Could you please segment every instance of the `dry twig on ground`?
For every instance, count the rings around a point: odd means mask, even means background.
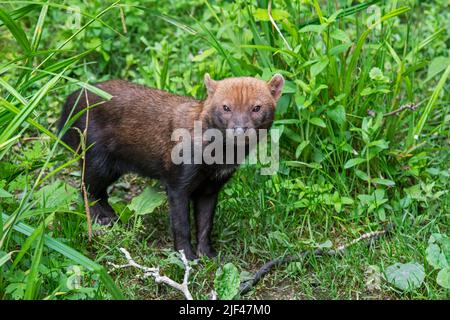
[[[116,265],[110,262],[109,264],[115,268],[120,268],[133,267],[141,270],[145,273],[140,277],[144,278],[153,277],[156,283],[163,283],[183,293],[183,294],[187,300],[193,300],[192,294],[191,294],[188,286],[190,273],[192,269],[185,255],[183,250],[180,250],[181,259],[184,265],[185,271],[182,284],[173,280],[166,276],[162,276],[160,273],[159,267],[150,268],[150,267],[143,266],[135,262],[128,251],[124,248],[118,249],[123,253],[128,263],[124,265]],[[216,295],[213,290],[210,295],[212,300],[216,300]]]
[[[326,255],[332,255],[332,256],[343,253],[347,248],[361,241],[366,240],[373,240],[385,235],[389,232],[392,226],[388,224],[385,229],[380,231],[369,232],[364,234],[358,238],[353,240],[347,244],[339,246],[338,248],[331,250],[321,249],[321,248],[311,251],[304,251],[296,255],[290,256],[281,257],[270,261],[266,263],[254,274],[253,278],[241,284],[240,293],[242,295],[250,291],[260,280],[263,277],[271,270],[275,267],[294,261],[302,260],[304,258],[309,255],[319,256]]]
[[[397,109],[387,113],[383,114],[383,117],[396,116],[398,115],[405,110],[409,110],[413,111],[417,109],[422,103],[423,102],[416,104],[415,103],[411,103],[403,105]],[[367,110],[368,115],[372,117],[374,117],[376,116],[376,112],[375,111],[370,109],[371,110]]]

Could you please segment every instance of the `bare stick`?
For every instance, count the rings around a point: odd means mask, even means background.
[[[88,228],[88,239],[90,243],[92,236],[92,222],[89,203],[85,183],[85,175],[86,159],[85,157],[86,153],[83,149],[82,162],[82,168],[81,187],[86,213]],[[86,148],[87,140],[89,121],[89,103],[88,94],[86,89],[84,89],[85,93],[85,97],[87,106],[86,115],[86,122],[84,131],[81,138],[84,139],[84,143],[80,144]]]
[[[325,250],[320,248],[313,251],[304,251],[296,255],[292,256],[287,256],[278,258],[270,261],[266,263],[254,274],[253,278],[242,284],[241,283],[240,294],[243,295],[251,290],[259,281],[259,280],[275,267],[294,261],[302,259],[308,255],[321,256],[325,254],[330,255],[336,255],[345,251],[349,247],[363,240],[375,239],[385,235],[391,230],[392,225],[387,225],[384,230],[366,233],[354,240],[347,244],[340,246],[334,250]]]
[[[127,32],[127,28],[126,25],[125,16],[122,6],[119,7],[119,8],[121,20],[123,31],[126,35]]]
[[[134,267],[143,271],[144,273],[142,276],[142,278],[154,277],[156,283],[163,283],[177,290],[182,292],[187,300],[194,300],[190,292],[188,287],[191,268],[185,255],[183,250],[180,250],[181,257],[185,270],[183,281],[181,284],[173,280],[166,276],[162,276],[160,273],[159,267],[153,268],[146,267],[139,264],[135,262],[128,251],[124,248],[118,249],[123,253],[128,263],[124,265],[116,265],[110,262],[109,264],[115,268],[119,268]],[[212,293],[212,298],[214,298],[216,294]]]
[[[413,111],[417,109],[422,103],[423,102],[416,104],[415,103],[411,103],[403,105],[397,109],[387,113],[383,114],[383,117],[395,116],[401,113],[402,111],[407,110],[411,110]],[[367,112],[369,116],[374,117],[376,114],[374,110],[368,110]]]
[[[378,238],[384,235],[390,230],[391,226],[388,225],[384,230],[375,231],[366,233],[346,244],[340,246],[334,250],[331,250],[327,251],[328,256],[329,255],[337,255],[335,254],[341,253],[349,247],[361,241],[366,240]]]
[[[92,237],[92,221],[90,211],[89,203],[88,199],[87,192],[84,181],[82,181],[81,184],[81,189],[82,191],[84,204],[86,213],[88,228],[88,240],[91,241]]]

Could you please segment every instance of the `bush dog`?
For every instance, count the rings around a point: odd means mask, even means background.
[[[108,203],[107,187],[125,173],[133,172],[150,178],[159,179],[166,188],[175,250],[183,250],[189,260],[201,255],[212,257],[216,255],[210,240],[214,213],[219,191],[231,176],[239,164],[204,164],[187,163],[175,164],[171,159],[172,150],[177,142],[171,139],[172,132],[180,127],[192,131],[194,127],[194,122],[201,122],[202,130],[214,128],[222,132],[230,130],[237,135],[244,134],[250,129],[268,129],[272,125],[276,104],[281,94],[284,83],[283,77],[277,73],[269,82],[249,77],[228,78],[215,81],[205,74],[204,81],[207,91],[207,98],[201,101],[121,80],[112,80],[100,83],[95,86],[112,95],[112,99],[107,101],[92,92],[78,90],[70,95],[64,104],[59,125],[60,130],[64,127],[70,116],[95,105],[75,120],[61,139],[75,150],[80,150],[81,132],[86,131],[86,146],[90,146],[85,153],[84,181],[89,195],[89,200],[94,204],[90,209],[91,215],[96,222],[102,224],[111,224],[116,218],[115,212]],[[190,201],[193,205],[196,226],[197,250],[193,250],[190,237]]]

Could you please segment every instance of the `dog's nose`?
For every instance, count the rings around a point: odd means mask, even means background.
[[[245,133],[248,129],[248,127],[234,127],[234,133],[237,135],[241,135],[245,134]]]

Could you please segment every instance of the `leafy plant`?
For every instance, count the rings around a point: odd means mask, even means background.
[[[213,238],[226,260],[245,273],[249,263],[261,264],[276,257],[310,248],[342,242],[368,229],[378,229],[381,222],[394,223],[395,235],[377,248],[356,248],[338,260],[308,261],[308,268],[297,262],[290,264],[287,271],[276,272],[258,290],[276,291],[274,298],[317,298],[317,283],[321,283],[320,298],[366,298],[361,265],[393,264],[399,256],[410,261],[423,261],[426,245],[436,261],[437,245],[440,257],[444,247],[437,238],[428,244],[428,234],[448,228],[449,180],[448,166],[449,104],[448,22],[450,18],[447,1],[366,1],[355,3],[347,1],[272,1],[272,14],[276,27],[269,18],[268,1],[234,1],[176,0],[140,3],[130,0],[112,2],[71,0],[64,3],[3,1],[0,8],[0,211],[4,213],[0,222],[0,299],[44,298],[49,299],[100,299],[125,296],[133,298],[174,298],[157,286],[142,287],[125,269],[109,277],[103,264],[115,258],[117,245],[129,246],[142,253],[151,265],[162,265],[166,273],[180,273],[165,258],[172,245],[167,216],[152,213],[166,210],[164,197],[158,191],[137,179],[132,182],[142,193],[131,188],[109,199],[121,221],[106,232],[94,224],[94,231],[103,234],[88,242],[86,217],[78,189],[80,174],[76,165],[82,157],[62,142],[55,127],[64,98],[75,89],[89,90],[106,99],[112,97],[92,85],[106,79],[119,78],[180,94],[203,98],[206,94],[202,81],[205,71],[217,79],[242,75],[268,79],[277,71],[287,80],[277,107],[274,128],[280,129],[280,170],[274,176],[260,176],[253,166],[242,167],[226,187],[219,201]],[[417,277],[409,281],[391,280],[414,285],[403,293],[389,289],[378,291],[379,297],[448,298],[446,267],[436,268],[429,262],[439,276],[438,282],[424,279],[425,285],[418,286]],[[210,292],[211,272],[223,268],[217,261],[204,259],[194,278],[196,285]],[[218,286],[230,300],[237,285],[234,275],[230,291],[225,282]],[[64,284],[67,279],[82,279],[80,289],[70,289]],[[269,290],[284,281],[286,276],[291,278],[285,290]],[[75,266],[81,267],[81,277],[75,274]],[[302,280],[301,291],[296,287],[300,276]]]
[[[221,300],[230,300],[236,297],[239,291],[240,281],[240,275],[237,268],[234,264],[230,263],[226,263],[223,267],[217,270],[214,280],[214,287],[216,292],[218,296]]]
[[[450,239],[447,235],[436,233],[431,235],[428,242],[428,246],[426,250],[426,258],[428,262],[435,270],[439,270],[436,280],[439,285],[447,289],[450,289]]]
[[[385,272],[386,280],[393,285],[398,288],[402,290],[412,290],[417,288],[421,286],[425,278],[425,274],[424,267],[416,262],[412,262],[404,264],[400,263],[396,263],[386,268]]]
[[[156,208],[160,206],[164,203],[165,197],[154,189],[147,186],[141,194],[133,198],[131,202],[128,206],[128,208],[138,215],[143,215],[152,213]]]

